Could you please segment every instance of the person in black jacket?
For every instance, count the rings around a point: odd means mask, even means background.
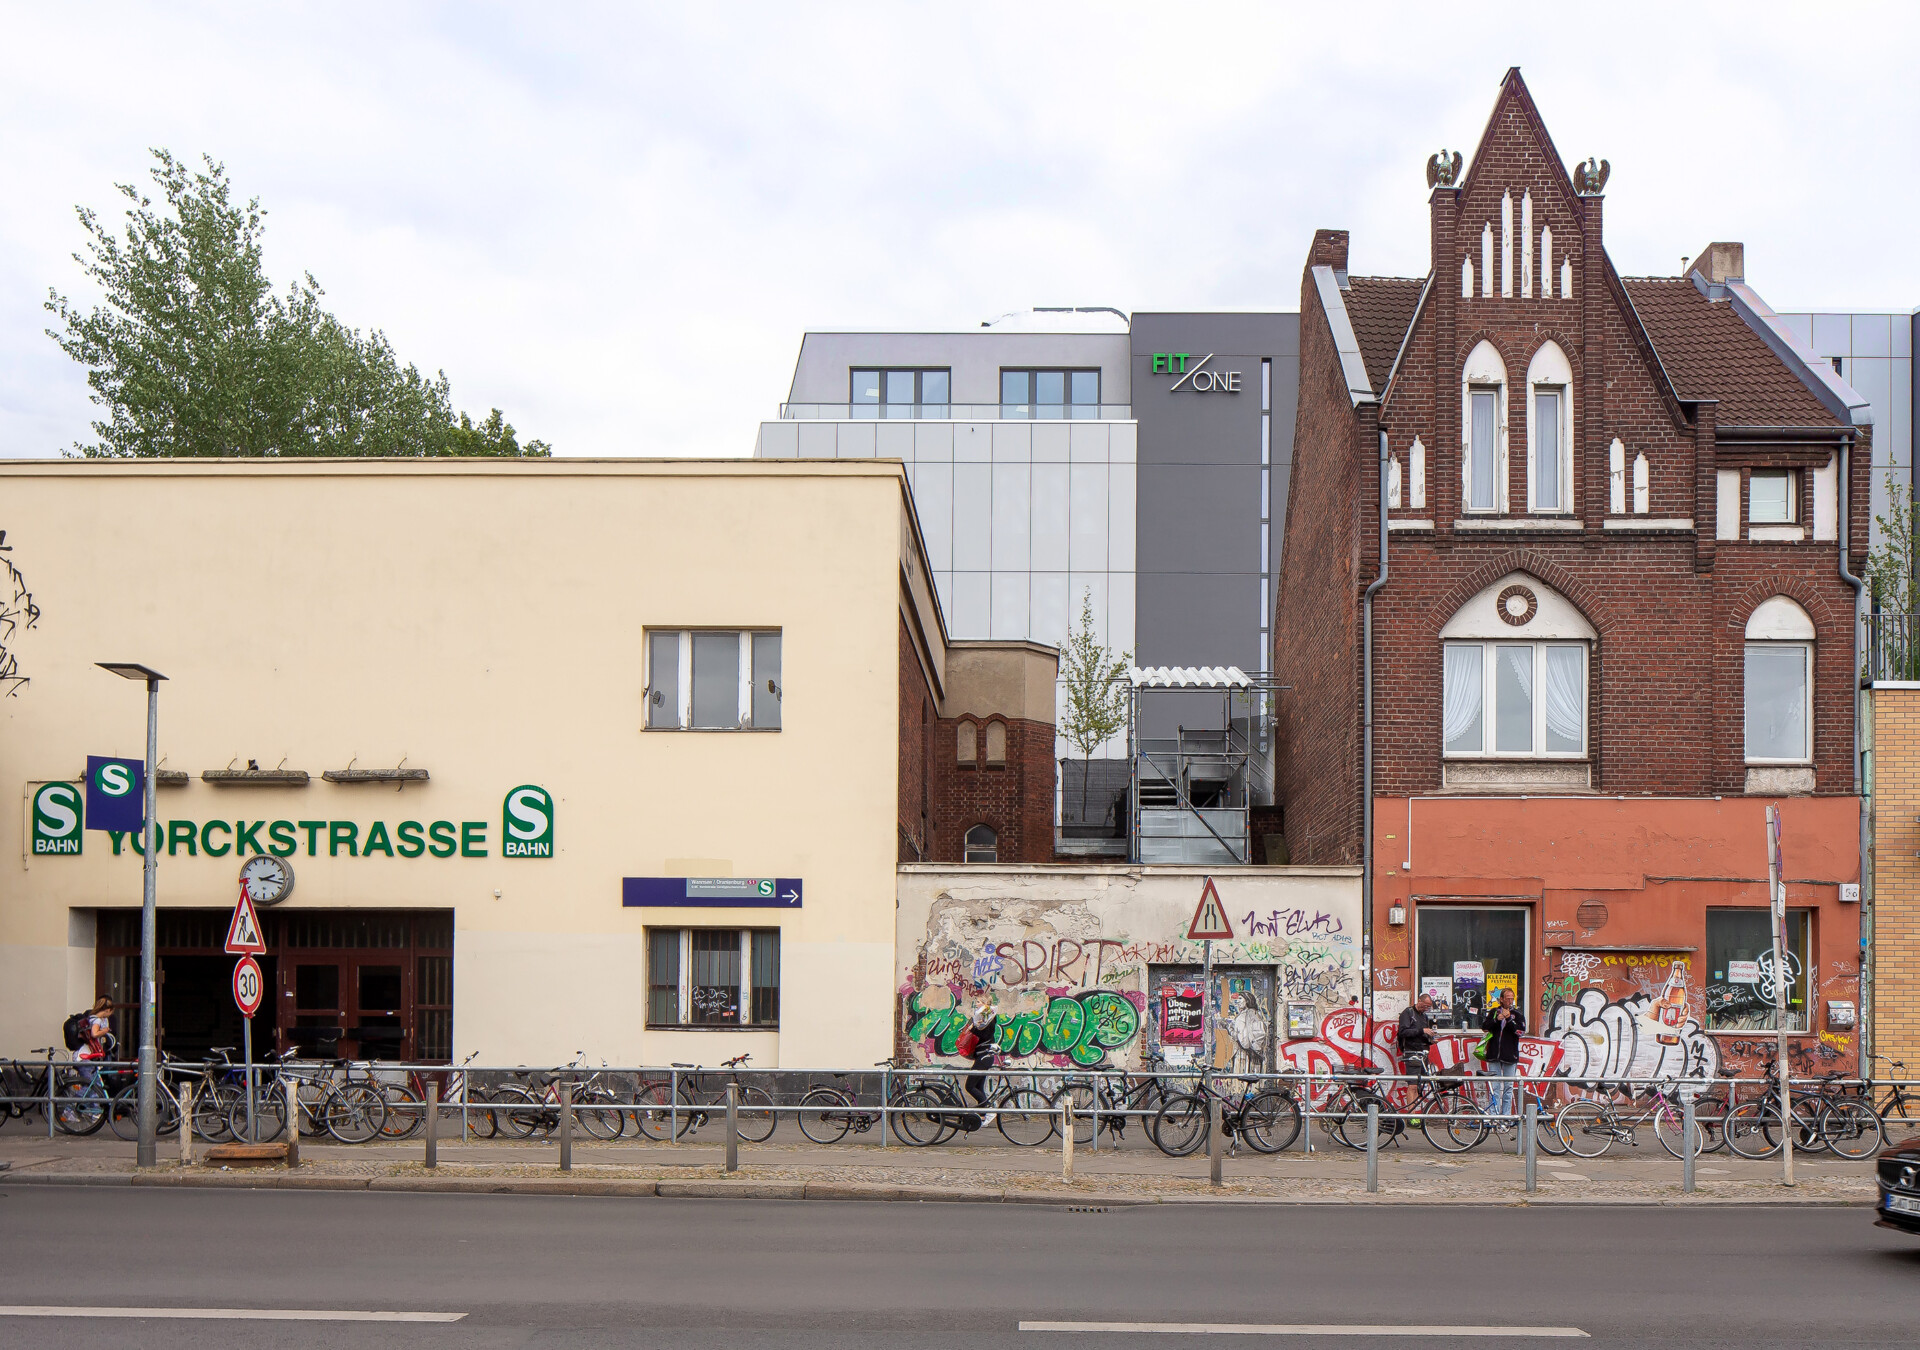
[[[969,1025],[978,1038],[971,1056],[972,1071],[964,1081],[965,1090],[976,1102],[985,1106],[987,1074],[996,1064],[998,1016],[985,991],[977,991]],[[988,1111],[980,1118],[982,1125],[992,1123],[996,1114]]]
[[[1510,1080],[1518,1077],[1520,1053],[1519,1040],[1527,1031],[1523,1012],[1517,1006],[1512,988],[1502,988],[1499,1004],[1486,1015],[1484,1025],[1489,1038],[1486,1049],[1487,1072],[1497,1079]],[[1512,1114],[1518,1105],[1513,1082],[1501,1081],[1494,1084],[1490,1111],[1497,1116]]]
[[[1427,1066],[1426,1057],[1432,1046],[1431,994],[1422,993],[1414,1004],[1404,1009],[1399,1016],[1396,1043],[1410,1073],[1423,1073]]]

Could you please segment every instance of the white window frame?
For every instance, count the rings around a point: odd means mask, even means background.
[[[1796,469],[1757,468],[1749,470],[1747,489],[1747,521],[1750,526],[1794,526],[1800,524],[1800,472]],[[1753,479],[1760,476],[1785,476],[1787,486],[1785,518],[1775,520],[1762,520],[1753,515],[1753,498],[1752,485]]]
[[[783,700],[785,643],[783,628],[757,628],[741,630],[722,628],[660,628],[643,629],[642,643],[646,668],[646,683],[643,689],[642,730],[658,732],[721,732],[750,731],[777,732],[781,727],[756,727],[753,722],[754,682],[752,659],[753,638],[759,634],[782,635],[781,653],[782,671],[777,683],[781,691],[774,696]],[[738,670],[738,725],[725,727],[696,727],[692,725],[693,681],[693,636],[710,633],[736,633],[739,643]],[[672,634],[676,637],[677,666],[676,675],[678,705],[676,726],[655,726],[650,715],[653,686],[654,636]]]
[[[1570,363],[1557,343],[1548,340],[1535,353],[1528,368],[1525,411],[1527,430],[1527,500],[1529,513],[1562,516],[1573,514],[1574,481],[1573,428],[1573,379]],[[1556,395],[1558,399],[1557,447],[1560,491],[1558,505],[1546,506],[1539,502],[1538,481],[1539,437],[1537,423],[1537,396],[1542,393]]]
[[[1500,759],[1519,760],[1580,760],[1587,757],[1590,740],[1591,701],[1590,696],[1590,644],[1584,641],[1554,640],[1530,640],[1518,636],[1513,639],[1496,638],[1446,641],[1442,647],[1477,647],[1481,649],[1482,745],[1479,750],[1446,750],[1443,727],[1442,735],[1443,758],[1460,760]],[[1494,648],[1502,646],[1531,646],[1534,650],[1533,749],[1526,751],[1500,751],[1494,748],[1496,738],[1497,696]],[[1580,749],[1572,751],[1546,751],[1545,651],[1549,648],[1573,648],[1581,652],[1582,721]]]
[[[1748,640],[1743,643],[1743,680],[1742,699],[1744,764],[1760,766],[1806,766],[1813,764],[1814,722],[1813,696],[1815,671],[1813,643],[1808,641]],[[1749,752],[1746,742],[1746,728],[1749,696],[1745,684],[1745,658],[1748,651],[1755,648],[1768,649],[1796,649],[1801,652],[1803,661],[1803,732],[1805,739],[1805,754],[1795,757],[1775,758],[1754,756]]]
[[[1490,342],[1482,340],[1469,355],[1462,372],[1461,511],[1463,515],[1500,515],[1509,511],[1508,380],[1504,362]],[[1494,457],[1494,503],[1490,506],[1472,506],[1473,456],[1473,404],[1475,393],[1494,394],[1495,424],[1492,440]]]
[[[963,861],[970,863],[976,862],[971,856],[977,846],[971,841],[975,831],[984,829],[994,836],[992,848],[994,855],[992,859],[977,860],[982,863],[998,863],[998,831],[985,822],[978,822],[963,833]]]

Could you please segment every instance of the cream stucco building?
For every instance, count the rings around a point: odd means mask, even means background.
[[[160,671],[159,901],[164,1049],[188,1053],[238,1036],[221,944],[246,856],[281,856],[295,877],[289,898],[266,912],[268,1000],[255,1039],[370,1055],[552,1064],[583,1051],[619,1063],[703,1062],[751,1050],[757,1067],[871,1064],[892,1048],[903,634],[939,697],[947,647],[901,466],[891,462],[344,461],[0,462],[0,521],[10,573],[0,725],[0,787],[18,806],[0,817],[0,1055],[56,1039],[62,1016],[111,991],[131,1027],[142,864],[131,838],[65,830],[59,782],[80,783],[87,754],[141,755],[144,696],[94,663],[135,660]],[[42,849],[79,834],[79,854]]]

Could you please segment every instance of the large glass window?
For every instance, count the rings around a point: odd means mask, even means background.
[[[727,929],[653,929],[649,931],[649,979],[648,1024],[658,1026],[776,1026],[779,1020],[780,938],[779,930]]]
[[[1469,404],[1471,421],[1467,475],[1467,509],[1473,511],[1495,511],[1499,510],[1498,457],[1499,389],[1476,387],[1471,390]]]
[[[1747,643],[1745,650],[1745,758],[1750,762],[1801,763],[1810,759],[1810,686],[1812,646],[1798,643]]]
[[[855,369],[851,371],[851,415],[855,418],[945,418],[949,414],[950,394],[950,372],[943,369]]]
[[[646,726],[651,730],[778,730],[782,724],[782,633],[774,631],[706,630],[654,630],[647,633],[648,679],[646,698]]]
[[[1709,1031],[1778,1031],[1775,1001],[1777,964],[1774,951],[1771,911],[1767,908],[1709,909],[1706,918],[1706,1026]],[[1786,987],[1786,1030],[1803,1032],[1809,1029],[1809,959],[1810,911],[1790,910],[1786,913],[1784,951]]]
[[[1508,643],[1445,643],[1443,649],[1443,742],[1446,755],[1491,755],[1520,757],[1578,756],[1585,753],[1587,679],[1585,643]]]
[[[1099,370],[1003,369],[1001,373],[1001,418],[1097,418],[1100,414],[1100,374]]]
[[[1433,1018],[1438,1025],[1459,1029],[1481,1029],[1485,1007],[1497,1002],[1500,988],[1513,987],[1518,1007],[1528,1007],[1526,983],[1527,915],[1523,909],[1453,905],[1421,905],[1417,907],[1418,979],[1412,994],[1431,993],[1434,997]]]

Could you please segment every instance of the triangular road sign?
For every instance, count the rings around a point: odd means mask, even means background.
[[[1233,940],[1234,932],[1212,878],[1207,877],[1200,900],[1187,933],[1187,939],[1191,941],[1214,940]]]
[[[229,953],[237,955],[258,955],[266,952],[260,925],[246,882],[240,882],[239,898],[234,911],[224,949]]]

